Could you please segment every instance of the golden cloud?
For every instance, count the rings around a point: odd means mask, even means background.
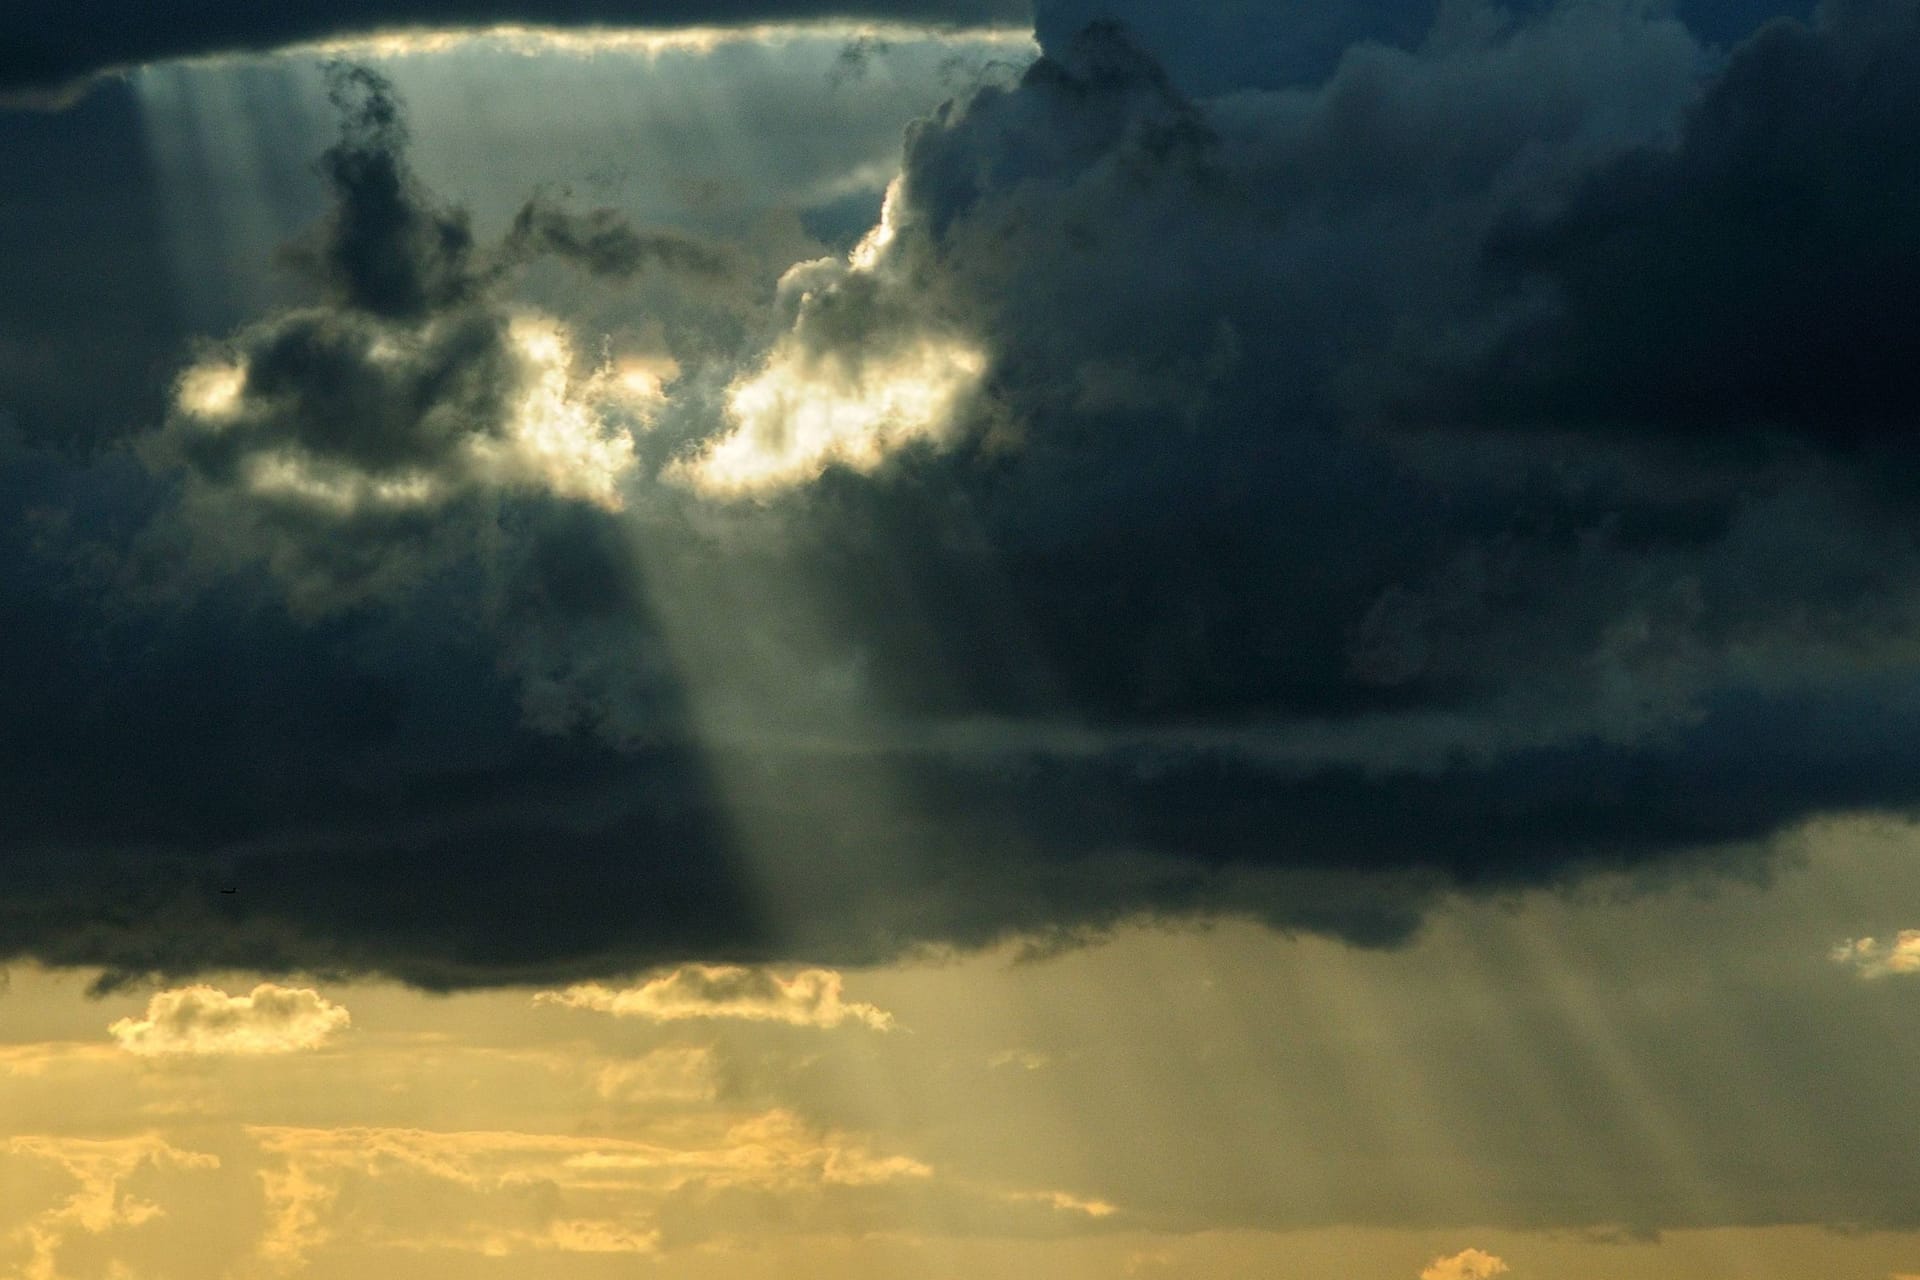
[[[818,968],[801,970],[785,978],[766,970],[737,966],[687,965],[631,988],[618,989],[591,982],[535,995],[535,1002],[664,1022],[697,1019],[732,1019],[829,1028],[853,1021],[883,1032],[892,1026],[892,1016],[874,1005],[844,1000],[842,976],[836,971]]]
[[[1475,1248],[1468,1248],[1455,1255],[1435,1259],[1421,1272],[1420,1280],[1485,1280],[1509,1272],[1509,1266],[1499,1257]]]
[[[127,1051],[142,1056],[177,1055],[253,1055],[283,1053],[316,1048],[351,1023],[348,1011],[309,988],[287,988],[263,982],[246,995],[235,996],[203,984],[161,992],[150,998],[145,1018],[121,1018],[108,1027],[109,1034]]]
[[[859,1188],[931,1178],[931,1167],[905,1156],[876,1153],[854,1137],[813,1127],[788,1110],[746,1116],[702,1115],[660,1125],[649,1139],[507,1131],[450,1131],[364,1126],[329,1129],[254,1125],[246,1131],[273,1163],[261,1171],[269,1221],[258,1251],[263,1261],[278,1270],[294,1270],[317,1248],[351,1234],[355,1243],[462,1249],[494,1256],[527,1250],[594,1253],[654,1251],[661,1235],[653,1216],[675,1192],[739,1190],[788,1194],[835,1188]],[[384,1189],[377,1202],[394,1207],[388,1218],[362,1213],[346,1224],[331,1210],[351,1186],[362,1191],[370,1182]],[[406,1204],[435,1206],[430,1222],[406,1216]]]
[[[1920,930],[1901,930],[1891,942],[1882,942],[1870,936],[1850,940],[1834,948],[1830,957],[1836,962],[1853,967],[1861,978],[1868,979],[1920,972]]]

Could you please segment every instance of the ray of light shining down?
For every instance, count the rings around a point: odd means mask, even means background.
[[[273,248],[299,226],[298,211],[274,205],[273,194],[287,185],[287,176],[269,170],[308,163],[299,137],[286,138],[284,126],[262,107],[263,98],[275,107],[287,107],[299,101],[290,68],[270,63],[247,68],[246,73],[210,76],[169,64],[135,71],[130,80],[142,106],[142,116],[156,174],[184,318],[195,327],[216,332],[261,309],[272,296],[266,277]]]
[[[1356,1137],[1376,1180],[1407,1206],[1412,1221],[1444,1221],[1439,1202],[1449,1188],[1473,1173],[1458,1166],[1471,1160],[1451,1134],[1429,1083],[1435,1064],[1406,1031],[1368,971],[1367,959],[1321,945],[1311,945],[1296,970],[1304,1002],[1340,1060],[1350,1089],[1347,1102],[1350,1113],[1367,1121],[1367,1128]]]
[[[1580,1047],[1584,1066],[1600,1086],[1592,1091],[1595,1103],[1607,1107],[1612,1118],[1607,1127],[1622,1137],[1632,1155],[1612,1162],[1616,1173],[1662,1188],[1664,1203],[1681,1206],[1680,1212],[1705,1222],[1718,1219],[1715,1187],[1692,1148],[1682,1119],[1666,1105],[1626,1039],[1572,962],[1568,941],[1557,936],[1557,929],[1537,920],[1530,925],[1516,921],[1496,940],[1507,957],[1498,965],[1530,974],[1550,998],[1548,1009],[1557,1022],[1556,1035]]]
[[[691,716],[750,882],[768,908],[768,927],[780,930],[782,903],[799,910],[818,888],[808,883],[813,870],[787,854],[796,798],[802,814],[817,810],[822,828],[847,830],[851,816],[881,827],[904,825],[923,800],[885,755],[899,728],[859,685],[858,673],[819,725],[813,751],[837,738],[845,745],[809,769],[802,753],[783,763],[776,735],[771,753],[737,697],[749,680],[797,690],[835,679],[795,657],[829,651],[846,602],[821,593],[806,574],[744,574],[664,580],[643,543],[640,557],[682,680]],[[723,503],[811,482],[826,462],[870,471],[899,440],[882,437],[905,419],[905,433],[937,436],[955,407],[955,390],[939,380],[953,367],[968,379],[980,372],[978,354],[918,350],[906,361],[930,360],[935,372],[911,368],[850,379],[796,360],[789,369],[777,347],[771,365],[737,383],[730,404],[734,430],[689,468],[692,487]],[[885,1130],[901,1128],[917,1109],[915,1084],[877,1055],[843,1057],[828,1091]],[[1077,1156],[1068,1123],[1044,1126],[1058,1146],[1047,1147],[1041,1131],[1030,1135],[1030,1146],[1044,1148],[1051,1179],[1074,1190],[1000,1194],[1053,1196],[1056,1213],[1101,1216],[1117,1210],[1096,1197],[1101,1172]],[[788,644],[758,654],[765,667],[749,674],[699,659],[713,628],[730,618],[782,618]],[[988,620],[1014,667],[1042,686],[1049,678],[1009,592],[985,585],[982,601],[997,607]],[[948,873],[927,850],[923,869],[895,862],[854,868],[852,883],[871,881],[882,893],[911,894],[942,883]],[[912,628],[921,622],[927,603],[909,568],[882,560],[885,599],[894,624]],[[1029,1024],[1010,994],[1006,1006],[944,1009],[942,1016],[1022,1042]],[[881,261],[890,228],[884,207],[880,222],[847,255],[844,269],[856,273],[886,269]],[[927,1202],[908,1231],[943,1238],[962,1237],[961,1223],[936,1200]],[[1096,985],[1083,992],[1082,1017],[1097,1027],[1128,997],[1118,988]],[[1108,1064],[1115,1089],[1146,1100],[1156,1092],[1131,1061],[1122,1056]],[[957,1254],[920,1252],[914,1273],[962,1280],[967,1266]],[[784,418],[822,402],[827,408],[802,423],[758,421],[756,412]],[[748,403],[774,379],[783,379],[778,404]],[[786,921],[793,946],[808,946],[804,919]],[[937,685],[945,676],[935,659],[923,675]],[[825,261],[794,268],[838,272],[841,264]],[[837,855],[859,860],[862,852],[849,847]]]
[[[903,798],[876,766],[854,754],[830,760],[825,769],[800,767],[803,757],[767,747],[766,729],[742,722],[734,694],[740,676],[699,658],[713,627],[774,612],[788,619],[809,617],[802,585],[767,575],[728,575],[671,580],[642,542],[639,558],[662,632],[681,678],[693,735],[704,747],[703,757],[745,888],[760,908],[765,927],[780,944],[803,950],[808,945],[805,919],[794,918],[819,891],[809,880],[814,870],[785,854],[794,813],[818,812],[822,826],[839,827],[851,813],[884,822]],[[900,1129],[910,1109],[910,1084],[892,1073],[882,1058],[855,1053],[835,1057],[839,1072],[828,1084],[829,1092],[854,1105],[883,1129]],[[958,1236],[958,1222],[942,1214],[939,1200],[926,1200],[918,1217],[896,1226],[908,1236]],[[754,679],[802,686],[820,678],[820,673],[788,659],[781,670],[785,650],[762,651],[771,668],[754,672]],[[914,1265],[929,1275],[964,1280],[957,1262],[942,1254],[921,1252]]]
[[[1486,1062],[1463,1063],[1450,1081],[1459,1092],[1471,1092],[1480,1082],[1490,1082],[1499,1106],[1513,1110],[1544,1151],[1567,1152],[1580,1151],[1586,1138],[1577,1120],[1588,1107],[1586,1097],[1564,1085],[1564,1074],[1533,1047],[1544,1039],[1540,1023],[1554,1019],[1558,1012],[1516,992],[1512,971],[1501,966],[1507,921],[1451,917],[1439,922],[1434,933],[1452,943],[1446,1008],[1461,1010],[1486,1043]],[[1576,1159],[1556,1162],[1552,1176],[1588,1204],[1605,1204],[1616,1178],[1613,1168],[1600,1160]],[[1472,1098],[1459,1102],[1462,1111],[1473,1114]]]
[[[1661,1165],[1661,1176],[1673,1185],[1673,1200],[1703,1221],[1726,1220],[1733,1215],[1728,1188],[1721,1185],[1704,1154],[1712,1149],[1714,1116],[1686,1112],[1679,1101],[1688,1091],[1676,1086],[1673,1069],[1634,1044],[1624,1029],[1613,1023],[1592,993],[1592,984],[1578,985],[1579,958],[1609,945],[1587,922],[1572,921],[1565,931],[1529,930],[1520,935],[1519,944],[1561,995],[1562,1005],[1614,1090],[1632,1110],[1627,1122],[1636,1126]],[[1749,1136],[1770,1164],[1795,1161],[1796,1141],[1783,1117],[1784,1098],[1770,1096],[1770,1081],[1742,1068],[1754,1031],[1729,1018],[1722,1009],[1710,1006],[1701,1038],[1709,1072],[1743,1101],[1738,1110],[1749,1116]],[[1657,988],[1647,994],[1651,1001],[1660,994]]]
[[[497,125],[514,114],[474,93],[474,69],[452,66],[459,55],[506,58],[496,42],[416,42],[334,51],[380,58],[408,98],[422,179],[497,221],[525,191],[525,176],[498,162]],[[698,146],[687,150],[720,169],[761,175],[759,133],[727,102],[728,87],[707,74],[706,64],[736,41],[765,40],[765,33],[728,33],[714,40],[536,44],[511,50],[511,57],[594,54],[593,70],[629,104],[643,105],[650,95],[699,129]],[[168,184],[195,190],[204,184],[208,168],[221,170],[224,185],[259,185],[258,136],[227,94],[196,95],[194,80],[223,80],[233,67],[214,62],[187,68],[159,68],[143,73],[138,80],[152,116],[156,155]],[[781,856],[782,830],[756,824],[753,790],[767,781],[763,772],[728,764],[739,758],[723,748],[709,753],[715,781],[734,823],[733,839],[743,853],[742,878],[776,932],[784,905],[806,895],[785,893],[791,860]],[[700,580],[675,586],[647,573],[669,645],[684,657],[697,651],[703,631],[722,617],[752,618],[771,583]],[[679,662],[697,737],[725,738],[714,703],[726,693],[703,663]],[[887,801],[857,775],[825,788],[818,802],[855,812],[884,813]],[[214,367],[190,376],[180,390],[198,411],[216,416],[233,393]],[[247,256],[223,225],[216,234],[181,256],[218,262]],[[900,1085],[876,1067],[867,1078],[847,1082],[848,1092],[884,1099]],[[680,152],[688,140],[685,127],[657,120],[653,145],[665,154]],[[319,90],[311,69],[284,57],[271,63],[304,84],[309,102]],[[826,61],[855,31],[807,32]],[[661,61],[695,63],[681,68],[682,85],[663,85]],[[202,95],[220,102],[225,113],[209,125],[198,100]],[[479,189],[447,182],[454,174],[468,180],[484,173],[492,186]],[[623,176],[609,173],[600,193],[625,194]],[[919,1229],[950,1235],[955,1223],[927,1220]],[[605,158],[587,153],[566,157],[580,170]],[[642,210],[694,221],[683,203],[679,208]],[[525,138],[528,165],[545,140],[536,134]],[[175,214],[177,228],[195,224],[197,211],[189,208]],[[873,167],[862,157],[842,172],[865,176]],[[480,165],[460,148],[478,148],[496,163]],[[643,575],[648,568],[647,547],[640,547]],[[646,166],[644,145],[631,151]],[[555,158],[541,153],[536,159],[550,165]],[[250,226],[238,238],[250,238],[257,228]],[[447,127],[458,116],[465,128]]]

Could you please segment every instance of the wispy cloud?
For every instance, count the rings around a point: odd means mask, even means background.
[[[594,1077],[594,1088],[599,1097],[611,1101],[657,1104],[665,1102],[711,1102],[719,1095],[714,1056],[710,1049],[694,1046],[682,1046],[657,1050],[637,1059],[613,1062],[601,1068]]]
[[[124,1183],[143,1167],[195,1170],[219,1168],[220,1160],[212,1154],[181,1149],[151,1133],[120,1138],[92,1139],[42,1135],[15,1137],[0,1147],[0,1153],[43,1160],[59,1166],[77,1184],[65,1199],[25,1223],[17,1232],[30,1248],[31,1259],[19,1274],[29,1280],[51,1280],[58,1272],[56,1259],[68,1239],[77,1233],[98,1236],[123,1228],[137,1226],[165,1215],[162,1206],[127,1193]]]
[[[650,1253],[661,1245],[656,1215],[679,1192],[793,1195],[927,1182],[934,1171],[907,1156],[879,1154],[853,1136],[812,1126],[790,1111],[776,1110],[749,1116],[714,1115],[658,1131],[651,1140],[510,1131],[441,1131],[373,1126],[332,1129],[257,1126],[247,1132],[273,1162],[263,1173],[269,1225],[258,1246],[262,1260],[279,1269],[299,1268],[316,1249],[339,1239],[497,1254],[531,1251]],[[433,1223],[342,1220],[335,1207],[350,1187],[431,1188]],[[554,1217],[555,1204],[526,1198],[522,1189],[545,1184],[564,1194],[569,1211]]]
[[[1093,1219],[1107,1218],[1118,1212],[1118,1207],[1106,1200],[1078,1196],[1062,1190],[1018,1191],[1009,1195],[1008,1199],[1017,1203],[1031,1203],[1043,1205],[1061,1213],[1080,1214]]]

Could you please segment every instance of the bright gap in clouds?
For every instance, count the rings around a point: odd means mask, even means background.
[[[510,24],[464,29],[406,31],[297,44],[283,51],[289,54],[316,54],[361,60],[378,60],[475,51],[503,52],[525,57],[560,55],[587,58],[603,55],[623,55],[655,58],[669,54],[710,54],[729,45],[745,43],[774,48],[819,41],[872,46],[935,40],[958,45],[990,45],[1020,55],[1033,49],[1033,35],[1029,28],[1009,26],[929,26],[910,23],[821,20],[667,29],[565,28]],[[217,58],[186,61],[221,61]]]
[[[985,352],[970,336],[934,322],[903,332],[876,324],[874,349],[852,355],[807,341],[806,320],[820,293],[874,291],[894,319],[910,302],[910,286],[886,260],[895,200],[878,201],[878,186],[897,170],[901,127],[974,79],[1006,75],[1034,54],[1030,32],[1009,28],[938,30],[886,24],[816,23],[670,31],[552,31],[527,28],[405,33],[257,55],[226,55],[142,69],[135,73],[185,307],[201,327],[220,332],[288,294],[286,273],[266,270],[281,244],[312,220],[306,158],[323,146],[327,115],[312,60],[316,55],[371,61],[396,82],[413,125],[413,158],[427,183],[474,211],[482,233],[533,192],[562,190],[639,221],[704,231],[718,214],[747,230],[744,253],[779,280],[779,306],[800,324],[731,378],[721,397],[727,426],[668,476],[712,498],[764,494],[809,481],[831,464],[870,472],[902,446],[943,441],[968,406],[985,370]],[[575,352],[634,322],[617,307],[577,316],[578,291],[556,293],[536,279],[545,312],[516,327],[515,342],[538,371],[512,439],[476,450],[474,471],[615,507],[627,451],[596,406],[656,409],[680,364],[661,351],[590,369]],[[358,479],[288,451],[256,461],[255,489],[343,509],[429,505],[444,499],[431,476]],[[846,255],[794,261],[790,232],[756,246],[777,217],[826,217],[873,191],[880,219]],[[213,427],[228,417],[245,371],[212,357],[191,367],[176,388],[179,406]],[[839,125],[789,146],[768,126],[770,85]],[[559,118],[556,94],[528,97],[544,79],[574,101],[585,77],[605,109]]]
[[[367,62],[396,84],[414,132],[411,158],[428,186],[471,209],[482,235],[502,227],[536,191],[567,192],[579,203],[607,206],[643,225],[666,225],[736,239],[770,280],[810,253],[789,222],[795,215],[848,244],[871,225],[882,189],[898,169],[905,125],[981,79],[1005,80],[1037,55],[1030,30],[1010,28],[944,30],[885,24],[835,22],[666,31],[445,31],[332,42],[323,47],[156,64],[128,73],[141,112],[183,304],[196,327],[219,332],[286,297],[284,278],[268,269],[279,246],[324,211],[310,163],[331,140],[334,122],[318,66],[333,58]],[[853,227],[850,210],[869,200],[863,220]]]

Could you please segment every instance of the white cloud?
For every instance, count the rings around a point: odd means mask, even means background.
[[[1468,1248],[1455,1255],[1435,1259],[1420,1273],[1420,1280],[1483,1280],[1505,1274],[1510,1270],[1507,1263],[1499,1257],[1475,1248]]]
[[[901,447],[920,441],[938,442],[948,433],[965,398],[979,382],[987,363],[979,348],[947,336],[927,336],[891,355],[850,358],[840,353],[819,354],[791,341],[777,345],[764,366],[730,386],[725,404],[733,427],[673,474],[712,496],[733,496],[788,487],[811,480],[833,463],[870,473]]]
[[[827,1028],[854,1021],[880,1031],[892,1026],[892,1015],[872,1005],[844,1000],[842,975],[830,969],[804,969],[784,978],[770,971],[737,966],[686,965],[636,987],[617,989],[591,983],[537,994],[535,1002],[659,1021],[699,1019],[735,1019]]]
[[[204,1055],[227,1054],[251,1055],[280,1053],[316,1048],[351,1022],[348,1011],[309,988],[287,988],[263,982],[246,995],[233,996],[211,986],[197,985],[161,992],[150,998],[145,1018],[121,1018],[107,1029],[123,1049],[144,1056],[181,1054]]]
[[[1852,966],[1863,979],[1873,979],[1893,975],[1920,972],[1920,930],[1901,930],[1891,942],[1882,942],[1870,936],[1850,940],[1834,948],[1830,957],[1837,963]]]
[[[781,489],[811,481],[834,463],[870,473],[901,448],[917,442],[940,443],[950,435],[985,374],[988,359],[983,347],[924,315],[922,290],[893,261],[901,196],[900,180],[888,187],[879,222],[845,260],[827,258],[796,264],[779,281],[779,300],[794,313],[793,327],[774,344],[761,367],[732,381],[724,401],[730,428],[666,474],[710,496],[733,497]]]

